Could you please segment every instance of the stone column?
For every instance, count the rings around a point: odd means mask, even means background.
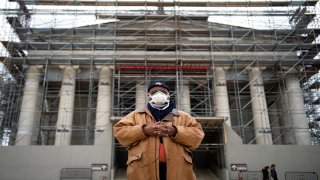
[[[142,109],[146,107],[147,100],[146,102],[147,96],[147,92],[145,84],[141,81],[137,81],[136,84],[136,92],[135,97],[136,95],[135,109]]]
[[[290,76],[292,77],[287,77],[286,82],[288,97],[288,109],[291,119],[292,123],[292,127],[293,133],[295,137],[296,143],[298,145],[311,145],[311,141],[309,129],[308,122],[304,106],[303,92],[300,86],[299,79],[298,77],[294,77]]]
[[[189,85],[189,81],[185,80],[184,79],[181,91],[181,97],[180,95],[181,102],[180,100],[181,104],[181,110],[182,110],[190,114],[191,112],[191,105],[190,94]]]
[[[215,116],[220,117],[222,117],[226,119],[225,123],[231,127],[230,110],[229,105],[229,101],[227,88],[227,84],[225,76],[225,71],[223,67],[216,67],[214,72],[215,76],[215,82],[214,101],[215,107],[216,113],[215,111]]]
[[[284,108],[280,105],[283,103],[278,102],[273,104],[268,108],[269,110],[269,116],[271,127],[271,132],[274,138],[275,137],[277,138],[273,139],[273,144],[282,144],[281,133],[281,128],[279,128],[281,125],[280,120],[281,122],[281,118],[280,114],[282,114],[280,110]],[[279,89],[278,91],[280,91]],[[273,127],[275,128],[272,128]]]
[[[65,66],[63,65],[59,67],[64,70],[62,85],[60,91],[60,98],[58,116],[56,127],[55,141],[55,145],[62,145],[60,146],[66,145],[70,145],[71,143],[71,137],[73,120],[74,106],[75,93],[76,73],[76,69],[80,68],[77,66],[71,66],[69,65]]]
[[[252,67],[252,68],[247,71],[249,71],[250,87],[250,91],[252,106],[252,111],[254,120],[254,124],[256,139],[256,143],[259,144],[273,144],[268,113],[268,111],[265,94],[261,71],[258,67]]]
[[[96,115],[95,134],[94,145],[110,145],[109,147],[111,147],[111,135],[110,134],[111,132],[108,127],[113,125],[110,122],[111,100],[111,68],[108,66],[97,66],[97,67],[99,74],[99,80],[98,93],[97,102]]]
[[[40,71],[39,71],[42,66],[38,66],[32,65],[28,68],[26,75],[26,79],[23,96],[21,105],[21,109],[19,118],[19,122],[17,135],[16,140],[16,145],[31,145],[33,133],[34,123],[37,111],[39,112],[39,107],[36,107],[37,103],[37,98],[39,89]]]
[[[280,95],[281,97],[280,101],[279,102],[279,110],[283,110],[281,112],[281,114],[279,114],[280,124],[282,126],[285,128],[283,132],[282,133],[281,137],[280,141],[281,140],[283,144],[287,144],[292,145],[296,144],[295,139],[295,137],[292,127],[291,115],[289,111],[288,95],[286,94],[287,90],[285,89],[287,89],[286,85],[284,85],[280,87],[282,89],[279,91],[284,93]],[[280,131],[282,129],[281,127]]]

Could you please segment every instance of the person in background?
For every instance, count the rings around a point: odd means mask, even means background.
[[[269,166],[265,166],[262,170],[263,178],[263,180],[270,180],[269,175]]]
[[[204,137],[204,133],[200,124],[195,119],[185,112],[175,109],[175,104],[170,98],[170,89],[163,81],[153,81],[148,87],[147,92],[149,101],[146,108],[139,110],[135,110],[124,117],[114,125],[114,136],[123,146],[127,147],[128,152],[127,171],[127,180],[195,180],[196,177],[193,171],[193,166],[191,153],[199,146]]]
[[[272,164],[270,168],[270,174],[273,179],[274,180],[278,180],[277,175],[276,169],[275,168],[275,164]]]

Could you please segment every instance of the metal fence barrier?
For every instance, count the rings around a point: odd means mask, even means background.
[[[261,171],[242,171],[241,173],[241,170],[238,174],[238,179],[241,180],[262,180],[263,176]]]
[[[318,180],[318,176],[316,172],[286,172],[285,175],[285,180]]]

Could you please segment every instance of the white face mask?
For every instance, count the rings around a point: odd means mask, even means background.
[[[164,106],[167,106],[168,107],[170,99],[170,96],[160,91],[158,91],[152,95],[148,94],[149,98],[149,102],[151,106],[157,108],[161,108],[165,109],[166,107]]]

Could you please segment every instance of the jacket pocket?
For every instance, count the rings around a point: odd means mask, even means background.
[[[187,163],[193,164],[192,159],[192,157],[187,154],[184,155],[184,159],[185,159]]]
[[[156,160],[154,153],[138,152],[140,153],[132,153],[130,150],[128,153],[128,159],[126,164],[129,165],[136,164],[139,168],[144,167],[152,165],[156,163],[157,162],[157,158]]]
[[[142,156],[142,152],[136,153],[128,152],[127,170],[127,176],[128,180],[143,180],[147,178],[145,178],[145,174],[142,167],[141,169],[139,166],[139,164],[140,160],[141,162]]]
[[[137,154],[135,154],[128,152],[128,159],[126,164],[128,165],[129,164],[137,160],[140,160],[142,157],[142,152],[141,152]]]

